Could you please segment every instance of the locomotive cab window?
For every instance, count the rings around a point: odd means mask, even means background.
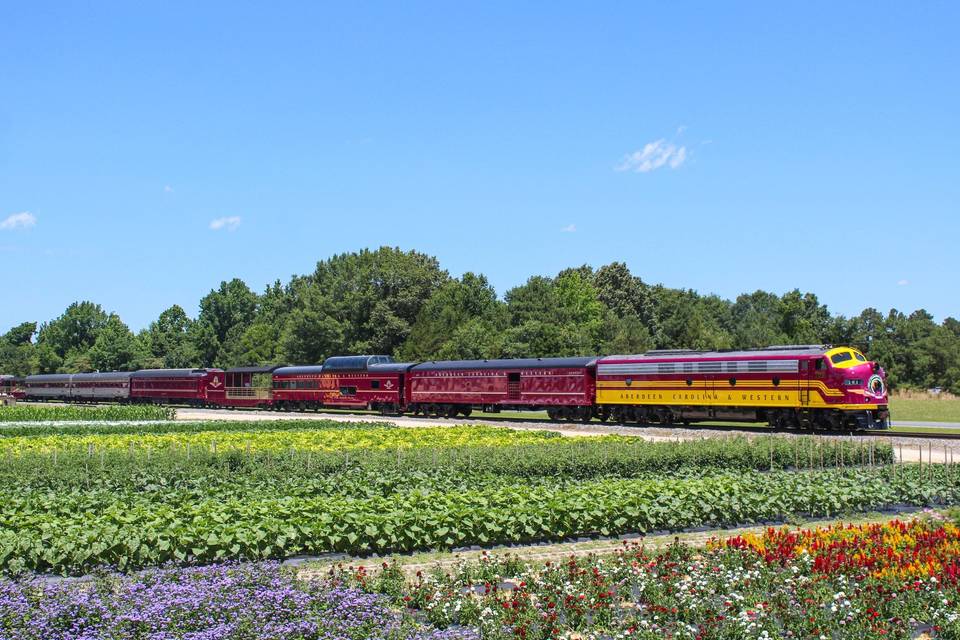
[[[840,364],[852,360],[853,358],[852,354],[848,351],[842,351],[832,355],[830,358],[833,364]]]

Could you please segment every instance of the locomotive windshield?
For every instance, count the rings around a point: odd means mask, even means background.
[[[834,354],[831,357],[831,362],[834,364],[839,364],[853,359],[852,353],[845,351]]]
[[[829,358],[833,366],[841,368],[847,368],[856,366],[867,361],[866,357],[857,350],[847,347],[842,347],[831,350],[826,354]]]

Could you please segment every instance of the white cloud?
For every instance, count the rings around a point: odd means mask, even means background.
[[[165,193],[171,193],[174,191],[173,187],[169,185],[165,185],[163,190],[164,190]]]
[[[18,228],[28,228],[33,227],[36,223],[36,218],[31,212],[22,212],[18,213],[12,214],[0,222],[0,229],[5,230],[10,230]]]
[[[570,233],[576,232],[576,225],[574,224],[570,224],[566,226],[565,226],[560,229],[561,232]]]
[[[679,146],[664,139],[660,139],[645,145],[643,149],[632,153],[626,156],[621,164],[616,167],[616,171],[630,171],[640,173],[646,173],[666,166],[672,169],[677,169],[685,162],[687,155],[687,150],[685,146]]]
[[[680,125],[677,129],[676,133],[678,136],[683,134],[687,129],[688,127],[685,125]]]
[[[212,230],[216,231],[224,229],[228,231],[234,231],[240,226],[241,220],[240,216],[227,216],[215,219],[210,222],[209,227]]]
[[[900,286],[907,286],[909,283],[910,282],[906,279],[901,279],[896,283]]]

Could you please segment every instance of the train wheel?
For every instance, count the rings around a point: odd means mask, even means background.
[[[559,417],[557,409],[552,407],[548,407],[547,412],[548,418],[552,421],[557,421]]]
[[[472,407],[468,406],[460,409],[460,413],[465,417],[469,417],[472,413]]]
[[[459,412],[459,408],[455,405],[446,405],[445,416],[447,418],[455,418]]]
[[[592,407],[581,407],[579,410],[581,422],[588,423],[592,421],[593,416]]]

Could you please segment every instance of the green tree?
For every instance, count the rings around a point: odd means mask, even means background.
[[[139,369],[147,354],[141,350],[141,346],[134,335],[116,314],[111,314],[108,318],[106,325],[101,329],[92,347],[85,355],[90,368],[102,371],[127,371]]]
[[[43,346],[45,353],[42,366],[57,363],[57,368],[63,367],[67,370],[78,371],[90,366],[86,353],[94,344],[99,334],[107,324],[108,316],[100,306],[91,302],[85,301],[71,304],[62,315],[40,327],[37,339],[38,347]],[[55,360],[46,354],[47,348],[56,356]]]
[[[729,303],[715,296],[702,297],[693,290],[679,290],[657,286],[652,289],[657,311],[657,322],[660,332],[656,337],[657,348],[678,349],[682,348],[706,350],[732,348],[733,338],[725,328],[730,325],[729,312]]]
[[[603,340],[599,353],[608,355],[617,354],[641,354],[655,347],[655,342],[646,325],[636,315],[628,315],[620,318],[611,312],[606,315],[603,331]]]
[[[11,375],[24,376],[34,372],[35,366],[35,348],[32,340],[37,328],[37,322],[26,322],[12,328],[0,338],[0,372]]]
[[[506,357],[540,357],[590,355],[598,353],[603,342],[607,308],[599,301],[597,293],[583,268],[562,271],[556,279],[537,276],[530,278],[525,284],[508,291],[505,297],[511,326],[504,333],[502,350]]]
[[[313,286],[307,286],[303,292],[299,294],[299,305],[290,313],[282,340],[282,349],[288,362],[296,364],[321,364],[326,357],[346,353],[344,349],[347,328],[344,323],[337,319],[336,305]]]
[[[440,286],[422,308],[399,355],[402,359],[427,360],[438,358],[441,353],[453,353],[473,352],[480,346],[475,342],[469,347],[463,342],[469,334],[471,343],[480,327],[485,327],[491,331],[496,331],[498,323],[496,317],[503,305],[497,299],[495,291],[484,276],[467,272],[459,279],[450,280]],[[455,339],[458,330],[468,324],[472,324],[471,330]],[[447,344],[454,340],[462,346],[456,347]]]
[[[787,340],[794,344],[814,344],[823,343],[830,324],[830,315],[826,306],[819,303],[817,296],[811,293],[801,294],[800,290],[796,289],[783,295],[780,301],[779,309],[780,329]]]
[[[398,248],[382,247],[378,250],[338,255],[319,263],[314,273],[293,283],[294,308],[289,317],[283,348],[291,361],[296,357],[350,353],[394,354],[408,337],[422,307],[449,277],[434,258],[414,251],[404,252]],[[319,320],[318,314],[325,316],[322,328],[315,331],[302,327],[305,312]],[[297,335],[309,335],[313,346],[300,349],[290,341]],[[319,350],[320,342],[329,345]]]
[[[191,331],[193,323],[183,308],[178,305],[174,305],[160,313],[156,321],[152,322],[144,333],[142,340],[152,358],[152,362],[163,368],[185,368],[199,365],[196,349],[191,337]]]
[[[731,308],[731,330],[734,348],[755,348],[786,343],[789,340],[782,330],[782,323],[780,315],[781,305],[780,298],[775,294],[759,290],[751,294],[741,294]]]
[[[621,262],[614,262],[599,268],[593,278],[593,284],[597,291],[597,297],[604,304],[619,318],[637,317],[651,337],[659,333],[656,324],[656,312],[650,289],[639,277],[633,276],[626,265]]]
[[[194,334],[203,342],[194,342],[194,349],[205,357],[216,348],[215,356],[203,364],[224,364],[227,359],[227,355],[233,347],[230,342],[238,340],[244,331],[254,320],[257,309],[258,297],[242,280],[235,278],[228,282],[223,280],[217,290],[213,290],[200,300],[200,313],[196,323],[208,326],[212,331],[212,335],[206,327]]]

